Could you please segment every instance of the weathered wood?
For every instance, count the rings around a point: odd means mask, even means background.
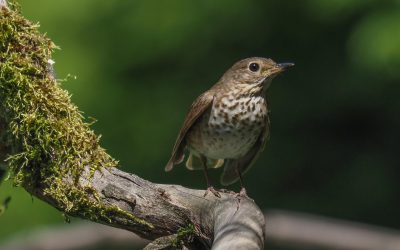
[[[196,245],[202,244],[202,249],[257,249],[263,249],[265,221],[262,213],[253,200],[243,197],[239,197],[234,193],[221,193],[221,199],[211,194],[203,197],[205,190],[195,190],[176,185],[154,184],[135,175],[127,173],[115,168],[106,168],[101,171],[96,171],[93,177],[83,174],[78,185],[91,187],[98,193],[98,197],[90,196],[93,201],[116,207],[131,214],[137,218],[145,221],[151,225],[136,223],[133,218],[131,222],[124,216],[114,215],[109,223],[101,222],[102,223],[111,226],[128,230],[137,234],[146,239],[154,240],[160,237],[176,234],[180,230],[192,225],[195,227],[192,235],[184,235],[193,238],[192,243]],[[47,202],[63,212],[63,207],[58,207],[57,201],[51,196],[47,195],[41,187],[27,190]],[[66,185],[70,184],[70,178],[65,178]],[[76,214],[81,218],[88,219],[80,214]],[[182,239],[183,244],[187,244],[186,239]]]
[[[82,177],[79,185],[93,187],[99,194],[99,202],[110,205],[116,206],[151,224],[153,228],[130,221],[125,221],[127,217],[120,217],[116,215],[108,225],[132,231],[144,238],[153,240],[157,238],[174,234],[189,225],[194,225],[194,232],[195,244],[201,243],[205,249],[209,248],[218,249],[262,249],[264,242],[264,232],[265,224],[263,215],[252,199],[237,196],[235,193],[221,193],[221,199],[211,194],[203,197],[205,190],[195,190],[176,185],[154,184],[135,175],[124,172],[115,168],[111,168],[96,172],[93,177]],[[49,197],[40,188],[31,191],[37,196],[57,207],[56,201]]]

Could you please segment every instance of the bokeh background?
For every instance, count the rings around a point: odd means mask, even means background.
[[[95,131],[102,136],[102,145],[120,162],[123,169],[155,182],[180,184],[192,188],[205,188],[202,172],[191,172],[180,166],[170,173],[165,173],[163,168],[170,155],[175,138],[189,106],[196,96],[216,82],[226,69],[239,59],[252,56],[270,57],[279,62],[296,62],[296,67],[275,79],[268,93],[271,110],[272,134],[266,150],[244,178],[249,194],[262,209],[282,209],[328,216],[400,229],[400,114],[400,0],[305,0],[301,1],[211,0],[197,1],[175,0],[124,1],[70,0],[20,0],[23,14],[30,19],[41,24],[41,31],[46,32],[61,49],[54,54],[57,77],[63,79],[72,74],[63,86],[70,91],[73,100],[85,114],[98,120],[94,127]],[[31,196],[20,188],[13,188],[10,182],[3,182],[0,188],[0,200],[11,194],[12,200],[6,213],[0,217],[0,242],[44,226],[65,223],[60,212]],[[213,179],[218,180],[220,171],[212,171]],[[271,245],[268,249],[288,249]]]

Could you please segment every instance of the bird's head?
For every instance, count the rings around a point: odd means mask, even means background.
[[[290,67],[294,66],[294,63],[275,63],[272,59],[259,57],[252,57],[237,62],[225,73],[223,77],[224,81],[229,79],[231,84],[250,85],[258,86],[262,85],[264,89],[268,88],[273,78]]]

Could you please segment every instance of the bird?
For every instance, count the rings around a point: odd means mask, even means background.
[[[196,98],[189,109],[178,135],[169,160],[165,167],[165,171],[171,171],[175,165],[180,164],[185,159],[185,151],[189,152],[186,162],[186,167],[190,170],[203,170],[207,184],[207,189],[204,196],[209,192],[213,193],[216,197],[221,197],[210,181],[208,169],[224,167],[220,182],[225,186],[232,184],[239,180],[241,185],[240,194],[246,194],[242,176],[256,160],[269,138],[270,130],[269,108],[266,98],[266,93],[271,84],[272,79],[279,74],[294,65],[294,63],[277,63],[271,59],[260,57],[251,57],[239,61],[226,71],[219,80],[209,89]]]

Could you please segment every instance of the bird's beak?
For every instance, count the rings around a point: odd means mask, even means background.
[[[270,85],[271,80],[277,76],[279,74],[289,68],[294,66],[296,64],[292,63],[277,63],[276,65],[271,68],[265,71],[265,77],[263,83],[266,84],[267,84],[268,81]]]
[[[278,63],[277,65],[276,63],[276,68],[281,69],[279,70],[283,71],[289,68],[294,66],[296,64],[292,63]]]
[[[295,66],[294,65],[294,63],[277,63],[274,67],[269,70],[269,75],[271,76],[275,76],[291,67]]]

